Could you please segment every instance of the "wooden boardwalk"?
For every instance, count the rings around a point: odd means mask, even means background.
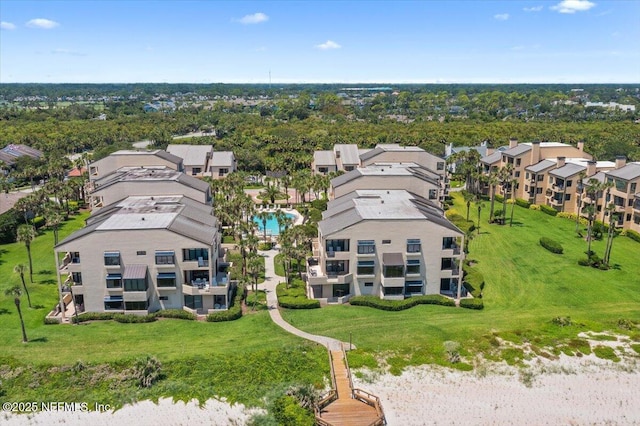
[[[334,388],[326,399],[325,406],[319,410],[316,416],[317,423],[322,425],[343,426],[341,425],[357,426],[384,425],[385,421],[378,399],[374,396],[358,389],[353,389],[350,373],[343,351],[330,350],[330,354],[332,366],[332,377]]]

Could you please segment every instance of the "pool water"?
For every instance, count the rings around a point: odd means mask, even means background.
[[[270,214],[267,219],[266,226],[267,233],[271,235],[279,235],[279,230],[278,223],[274,214]],[[256,223],[260,232],[264,232],[262,220],[255,216],[253,218],[254,223]],[[289,213],[285,213],[285,216],[295,221],[296,216]]]

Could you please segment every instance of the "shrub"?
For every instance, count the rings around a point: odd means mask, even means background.
[[[162,366],[160,362],[156,357],[147,355],[146,358],[141,358],[136,361],[133,368],[134,372],[134,376],[138,382],[139,386],[143,388],[150,388],[155,382],[161,378],[161,374]]]
[[[316,209],[322,212],[326,210],[327,208],[327,204],[328,200],[324,199],[317,199],[310,202],[311,206]]]
[[[529,209],[534,210],[540,210],[540,205],[532,204],[529,207]]]
[[[224,311],[217,312],[207,315],[206,320],[208,322],[217,322],[230,321],[238,319],[242,317],[242,299],[243,291],[237,291],[237,288],[233,290],[234,293],[231,306],[229,306],[228,310]]]
[[[495,194],[494,199],[497,202],[503,202],[504,198],[505,197],[499,194]]]
[[[117,313],[107,312],[86,312],[77,316],[73,316],[71,320],[74,323],[80,323],[90,321],[112,320]]]
[[[45,218],[42,216],[37,216],[33,218],[33,226],[37,229],[39,229],[43,227],[46,223]]]
[[[258,249],[262,251],[267,251],[272,249],[272,243],[261,243],[260,245],[259,243]]]
[[[113,316],[113,320],[120,323],[145,323],[152,322],[156,321],[156,317],[152,314],[144,315],[120,314],[116,314]]]
[[[483,301],[482,299],[478,299],[472,298],[474,299],[461,299],[460,302],[459,306],[463,308],[478,310],[482,310],[484,307]]]
[[[591,264],[588,258],[584,259],[580,259],[578,260],[578,264],[581,266],[590,266]]]
[[[16,234],[18,225],[25,221],[21,214],[12,208],[6,212],[0,215],[0,244],[6,244],[15,242],[16,238]]]
[[[571,318],[569,317],[565,317],[559,316],[552,319],[552,323],[561,327],[571,326],[573,324]]]
[[[443,344],[445,351],[447,355],[447,358],[450,363],[456,363],[460,361],[460,352],[459,354],[460,345],[458,342],[452,341],[445,341]]]
[[[482,292],[484,288],[485,284],[484,277],[482,273],[476,270],[466,266],[463,266],[463,271],[465,272],[463,284],[466,289],[472,294],[474,298],[482,298]]]
[[[546,249],[554,253],[558,254],[562,254],[563,252],[563,248],[560,243],[556,241],[546,237],[541,237],[539,241],[540,245],[544,247]]]
[[[637,242],[640,242],[640,233],[637,232],[633,230],[626,230],[626,236],[633,240]]]
[[[516,198],[515,203],[516,201],[516,205],[517,205],[524,208],[530,208],[531,204],[529,201],[520,198]]]
[[[190,312],[184,310],[178,309],[169,309],[167,310],[162,310],[158,311],[153,314],[156,318],[170,318],[177,319],[192,320],[196,320],[196,315]]]
[[[540,205],[540,210],[545,213],[552,216],[556,216],[558,213],[558,211],[551,207],[546,205]]]
[[[433,295],[414,296],[403,300],[384,300],[374,296],[354,296],[349,301],[350,304],[356,306],[366,306],[382,310],[391,311],[399,311],[408,309],[419,304],[432,304],[446,306],[455,306],[455,302],[453,300],[440,295],[435,294]]]
[[[60,320],[57,318],[45,317],[44,320],[44,324],[47,325],[60,324]]]
[[[320,304],[319,300],[296,297],[286,296],[278,298],[278,302],[279,306],[289,309],[311,309],[320,308]]]
[[[468,222],[465,217],[459,214],[454,210],[450,210],[451,213],[448,213],[446,216],[451,222],[465,233],[471,232],[475,227],[474,222],[470,220]]]

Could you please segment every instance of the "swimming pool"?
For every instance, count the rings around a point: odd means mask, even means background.
[[[267,235],[279,235],[279,230],[278,223],[274,214],[270,213],[267,219],[266,225]],[[254,215],[253,220],[257,225],[260,232],[264,232],[262,220],[255,216]],[[285,213],[285,216],[295,221],[296,215],[288,213]]]

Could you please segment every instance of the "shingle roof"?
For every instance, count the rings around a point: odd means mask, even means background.
[[[331,185],[334,189],[338,187],[363,176],[413,176],[423,181],[428,182],[434,185],[438,185],[439,181],[439,176],[430,170],[414,163],[377,163],[366,167],[360,167],[337,177],[331,180]]]
[[[486,164],[492,164],[497,162],[501,160],[503,151],[497,151],[485,157],[481,158],[481,160],[480,161]]]
[[[568,163],[563,166],[556,169],[550,171],[549,174],[555,176],[563,178],[567,178],[574,175],[586,170],[586,167],[581,165],[570,163]]]
[[[607,175],[626,180],[632,180],[640,177],[640,162],[631,162],[620,168],[615,170],[609,171]]]
[[[535,173],[538,173],[551,167],[556,166],[557,162],[553,160],[543,160],[537,163],[526,167],[525,170]]]
[[[231,151],[214,151],[211,158],[210,165],[214,167],[234,167],[234,153]]]
[[[200,166],[205,167],[207,160],[213,149],[212,145],[193,145],[169,144],[166,149],[167,152],[183,159],[183,164],[186,166]]]
[[[315,166],[336,166],[336,161],[334,152],[325,150],[314,151],[314,162]]]
[[[506,150],[502,152],[502,154],[512,156],[517,156],[529,151],[533,148],[530,144],[523,143],[516,146],[512,148]]]
[[[335,152],[340,152],[340,157],[342,164],[356,165],[360,163],[360,158],[358,149],[357,145],[353,144],[337,144],[333,147]]]

